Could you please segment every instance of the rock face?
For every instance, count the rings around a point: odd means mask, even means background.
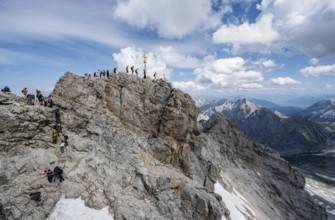
[[[277,112],[273,112],[259,105],[253,103],[245,99],[244,99],[233,102],[233,101],[226,100],[214,106],[203,106],[201,110],[205,115],[210,116],[215,112],[219,112],[223,114],[231,121],[242,129],[247,137],[257,142],[265,144],[276,150],[283,156],[289,156],[297,154],[316,152],[326,149],[334,145],[335,139],[333,132],[316,123],[300,117],[287,117]]]
[[[45,219],[51,212],[59,198],[63,195],[69,198],[82,198],[89,207],[100,209],[107,206],[116,219],[221,219],[224,214],[226,219],[230,219],[225,199],[214,192],[214,183],[221,183],[227,191],[238,190],[248,200],[258,219],[326,219],[325,210],[315,204],[304,190],[304,178],[275,152],[264,146],[258,145],[244,138],[242,132],[225,119],[221,114],[215,114],[205,123],[201,125],[196,122],[198,112],[194,102],[189,95],[183,93],[162,80],[141,79],[135,76],[123,74],[115,75],[108,79],[90,78],[86,79],[67,72],[57,83],[51,96],[56,105],[53,109],[37,105],[27,106],[24,99],[10,94],[0,94],[0,219]],[[50,137],[55,124],[54,111],[59,107],[61,114],[62,133],[68,136],[68,145],[62,155],[59,148],[60,142],[53,144]],[[49,183],[43,173],[44,168],[54,168],[58,164],[64,171],[65,182]],[[30,199],[29,194],[39,190],[42,194],[41,202],[36,202]]]

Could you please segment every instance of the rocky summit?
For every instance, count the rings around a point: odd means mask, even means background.
[[[85,78],[67,72],[57,83],[51,95],[55,105],[51,108],[38,105],[27,105],[25,98],[6,93],[0,93],[0,219],[15,219],[36,220],[48,218],[60,197],[71,198],[82,198],[88,207],[99,209],[106,207],[115,219],[234,219],[234,212],[229,195],[240,195],[249,207],[238,207],[245,219],[316,219],[321,220],[327,218],[325,210],[313,202],[308,193],[304,190],[305,180],[301,174],[280,157],[278,153],[265,146],[256,144],[244,138],[243,133],[218,113],[213,114],[210,119],[202,124],[197,123],[198,111],[191,97],[162,80],[141,79],[133,75],[123,74],[113,74],[110,79]],[[62,167],[65,180],[49,183],[44,170],[56,167]],[[63,134],[56,144],[52,142],[51,135],[56,126]],[[68,135],[67,145],[63,154],[60,150],[60,139]],[[31,200],[30,193],[41,192],[41,201]],[[218,194],[217,186],[221,186],[228,196]],[[56,124],[55,113],[57,108],[60,112],[58,122],[60,126]]]

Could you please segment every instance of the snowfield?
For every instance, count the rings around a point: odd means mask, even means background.
[[[100,210],[98,210],[85,206],[84,199],[83,201],[80,197],[76,199],[67,199],[63,195],[57,203],[54,209],[51,214],[46,220],[90,220],[94,219],[105,220],[114,220],[113,216],[109,213],[108,208],[106,207]]]
[[[335,220],[335,188],[332,187],[321,182],[308,178],[305,177],[306,181],[306,185],[305,188],[318,204],[322,206],[326,209],[328,216],[328,220]]]
[[[221,184],[217,182],[214,186],[215,188],[215,193],[221,195],[223,201],[226,205],[230,212],[230,216],[231,220],[248,220],[253,219],[251,220],[256,220],[256,217],[254,211],[247,205],[248,201],[240,194],[233,188],[233,192],[230,192],[225,189],[224,188]],[[222,220],[226,220],[225,215],[224,217],[223,215]]]

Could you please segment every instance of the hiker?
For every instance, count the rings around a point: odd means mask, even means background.
[[[68,146],[68,135],[64,135],[64,138],[65,146]]]
[[[128,64],[126,67],[126,73],[128,73]]]
[[[52,139],[54,144],[57,144],[57,140],[59,136],[59,134],[55,131],[53,131],[52,134]]]
[[[56,124],[60,124],[61,123],[61,119],[60,116],[61,116],[60,112],[60,108],[57,108],[55,111],[55,116]]]
[[[146,70],[144,68],[143,73],[143,78],[146,79]]]
[[[53,106],[53,102],[51,98],[49,97],[47,98],[45,98],[44,101],[44,105],[45,107],[49,107],[52,108]]]
[[[26,87],[22,90],[22,93],[25,95],[23,96],[27,96],[27,93],[28,91]]]
[[[65,142],[63,141],[60,146],[61,153],[64,153],[65,146]]]
[[[102,78],[102,70],[101,72],[99,68],[98,73],[99,71],[99,77]]]
[[[36,201],[37,202],[41,201],[41,192],[37,191],[39,192],[30,193],[30,197],[31,199]]]
[[[64,179],[62,175],[63,174],[63,170],[57,166],[54,168],[54,178],[55,176],[54,181],[55,182],[57,178],[61,181],[60,182],[64,181]]]
[[[44,173],[46,173],[48,181],[50,182],[48,183],[52,183],[53,176],[53,172],[49,169],[48,170],[44,170]]]
[[[154,79],[156,79],[156,71],[154,74]]]
[[[9,87],[7,86],[6,86],[2,89],[0,90],[5,93],[7,92],[11,92]]]
[[[109,70],[106,71],[107,78],[109,78]]]
[[[107,78],[104,76],[106,76],[106,72],[107,71],[103,70],[102,71],[103,78]]]
[[[33,94],[29,94],[25,97],[27,97],[27,104],[30,105],[34,105],[35,96]]]
[[[97,73],[95,71],[93,76],[96,77],[97,77]]]
[[[134,66],[132,66],[131,68],[132,76],[134,72]]]
[[[41,106],[43,102],[43,96],[41,92],[42,91],[36,90],[36,97],[38,100],[40,104]]]
[[[135,71],[136,75],[137,77],[138,75],[138,67]]]
[[[116,74],[117,68],[116,66],[113,70],[113,73]]]

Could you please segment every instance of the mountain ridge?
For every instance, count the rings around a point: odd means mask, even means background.
[[[112,75],[110,79],[84,78],[67,72],[57,83],[51,96],[60,112],[63,133],[69,136],[65,154],[60,153],[59,146],[51,143],[51,134],[53,130],[55,109],[48,108],[38,105],[30,106],[26,104],[24,98],[0,93],[0,164],[0,188],[2,215],[9,219],[45,219],[63,194],[67,198],[82,198],[87,206],[98,209],[106,206],[115,219],[211,219],[231,218],[227,198],[218,195],[214,186],[221,185],[228,193],[239,192],[247,199],[254,214],[250,210],[242,215],[247,218],[272,219],[326,219],[326,211],[315,203],[304,189],[305,181],[301,173],[290,166],[288,162],[279,157],[278,153],[263,145],[256,144],[245,138],[239,129],[219,114],[215,114],[206,122],[197,125],[198,111],[191,97],[161,80],[142,79],[128,74]],[[56,165],[63,167],[65,182],[49,184],[41,170]],[[29,193],[39,190],[42,194],[41,205],[36,205],[35,201],[30,200]]]

